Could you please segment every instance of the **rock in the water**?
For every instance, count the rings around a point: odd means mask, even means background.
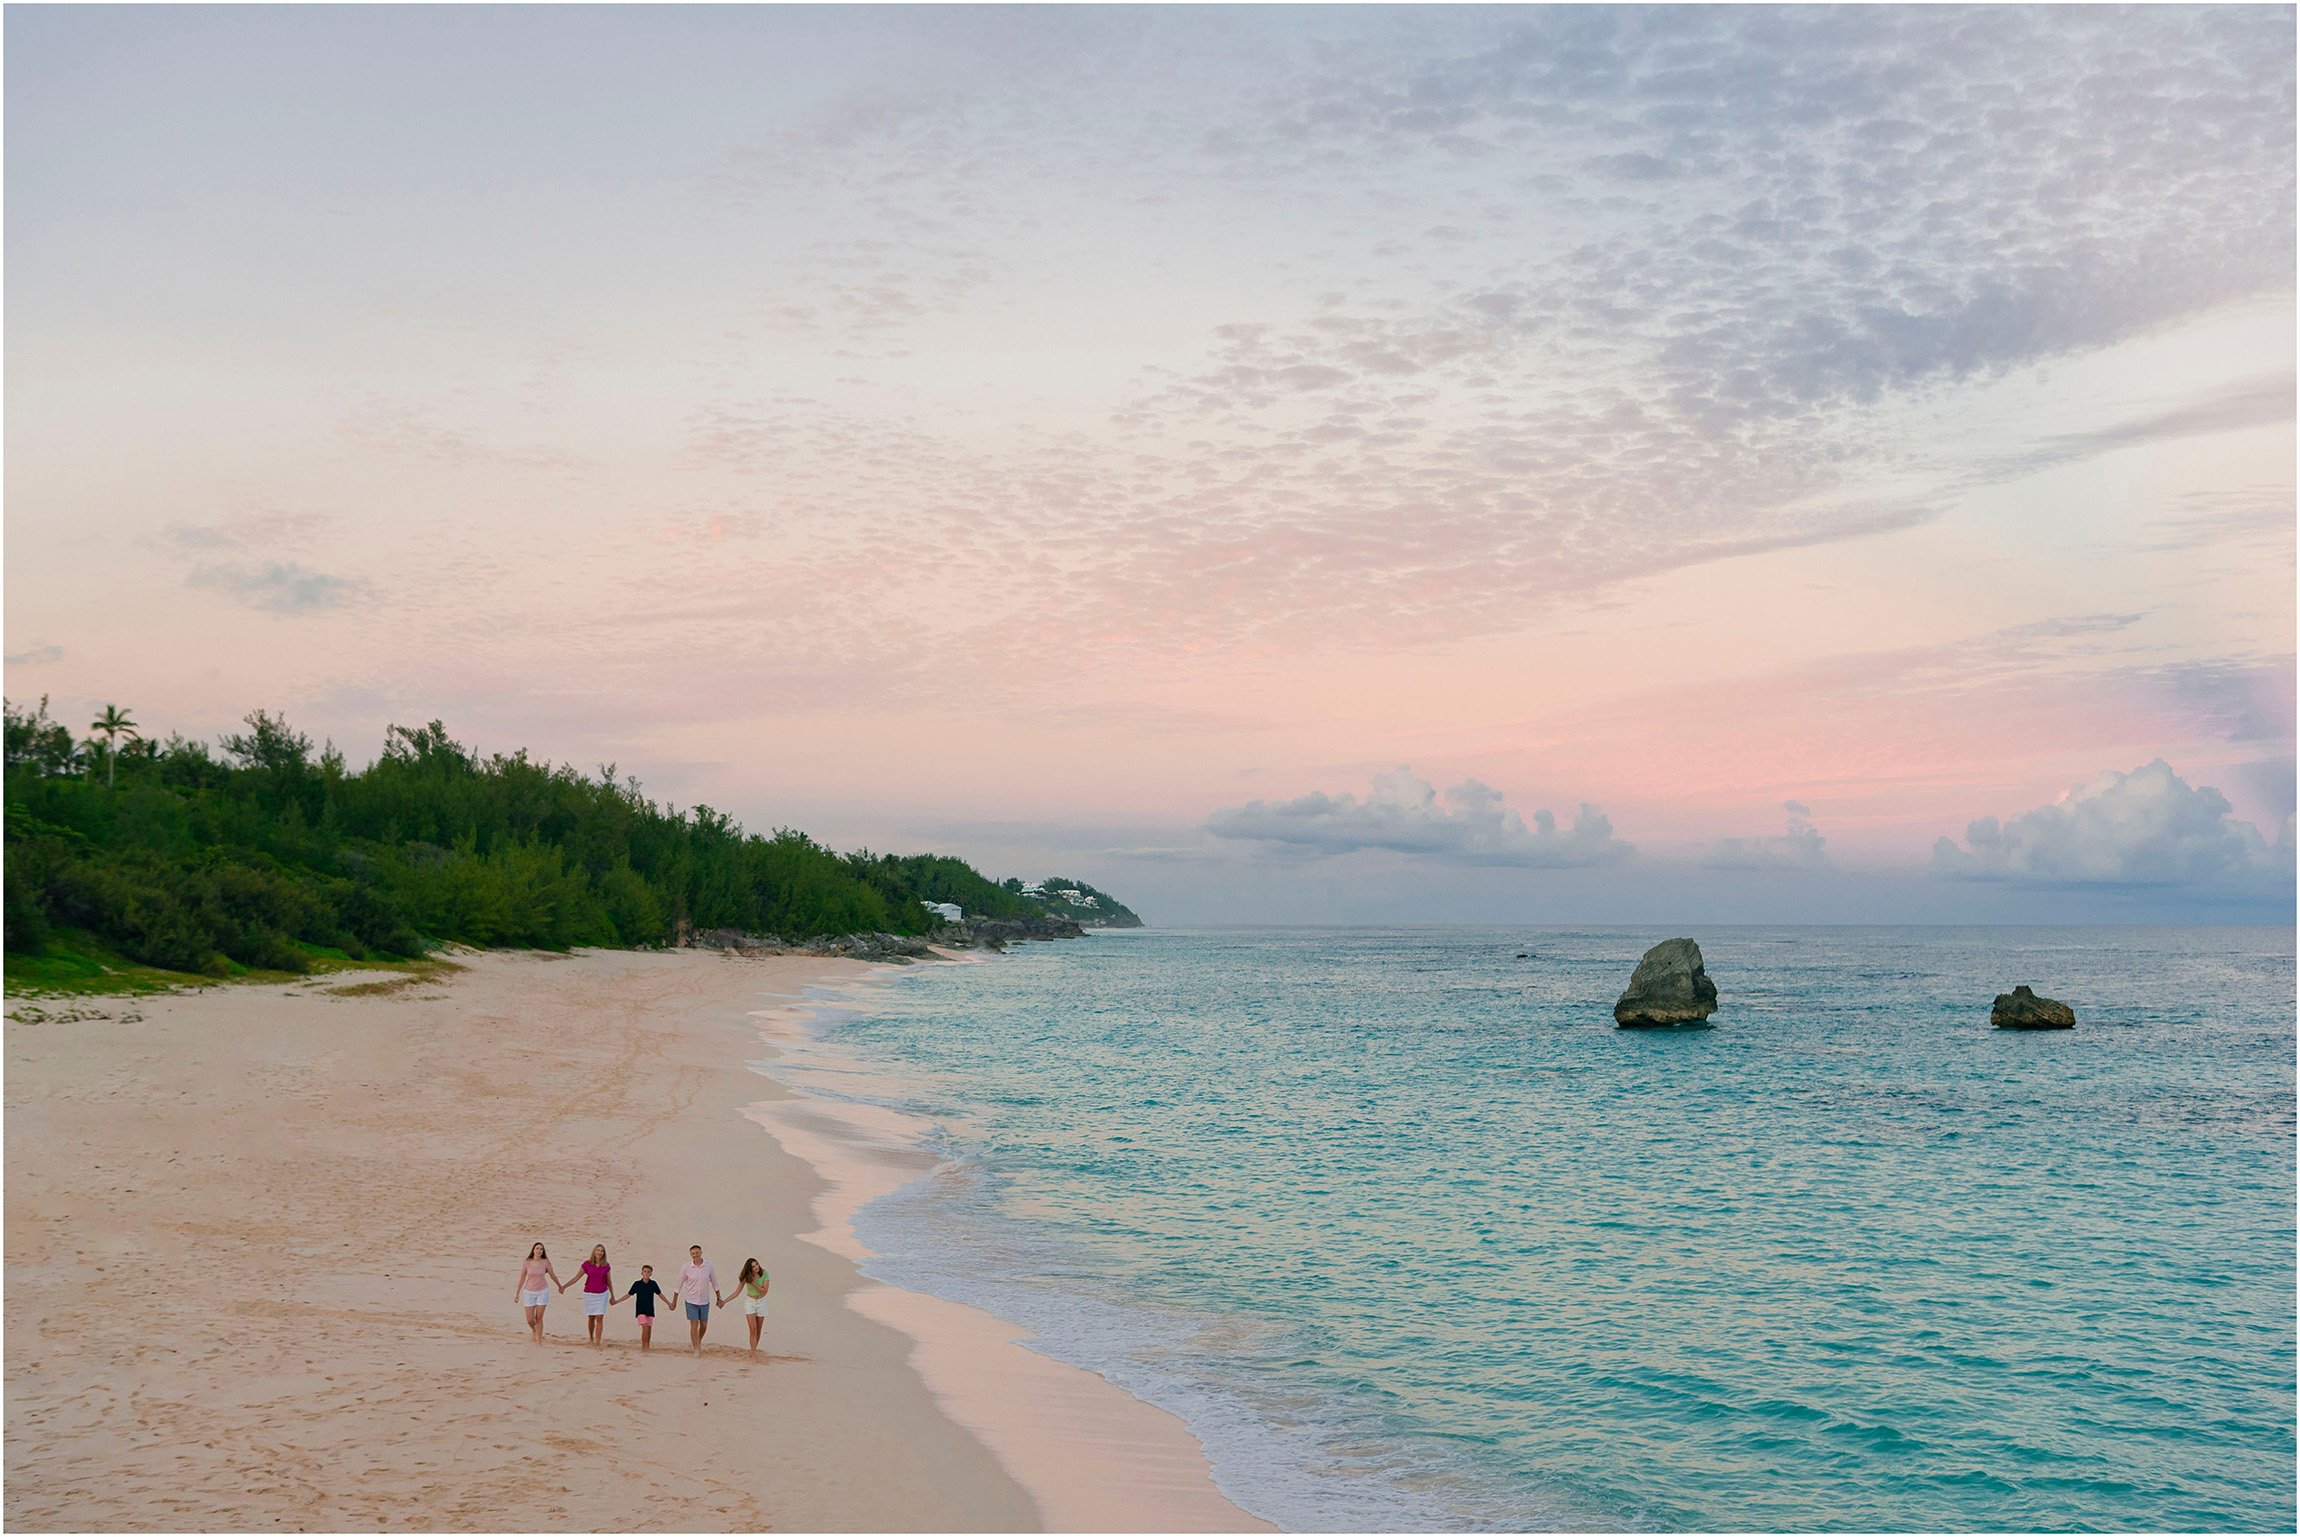
[[[1702,1026],[1717,1007],[1718,990],[1705,973],[1701,951],[1693,939],[1675,938],[1653,947],[1642,957],[1625,992],[1616,1003],[1614,1012],[1618,1028]]]
[[[2019,985],[2013,992],[1996,996],[1990,1020],[1996,1028],[2031,1030],[2074,1028],[2075,1020],[2073,1010],[2067,1005],[2054,999],[2039,997],[2028,985]]]

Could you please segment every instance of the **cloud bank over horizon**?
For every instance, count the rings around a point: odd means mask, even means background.
[[[1932,845],[1929,875],[1954,881],[2021,885],[2185,889],[2203,896],[2256,898],[2294,880],[2294,820],[2289,817],[2273,842],[2235,815],[2226,796],[2212,786],[2192,786],[2160,758],[2128,773],[2105,771],[2048,804],[2003,821],[1988,815],[1968,824],[1963,845],[1944,835]],[[1285,801],[1256,800],[1214,812],[1203,826],[1213,837],[1283,858],[1383,851],[1441,864],[1565,870],[1622,864],[1638,847],[1616,835],[1610,817],[1584,802],[1568,830],[1547,809],[1535,812],[1530,826],[1492,787],[1471,779],[1445,791],[1404,767],[1374,777],[1367,797],[1313,792]],[[1719,838],[1700,851],[1638,854],[1640,866],[1658,871],[1691,869],[1741,873],[1825,873],[1832,867],[1808,803],[1784,801],[1785,830],[1776,836]]]
[[[1552,811],[1536,810],[1531,825],[1492,788],[1476,780],[1465,780],[1440,794],[1432,784],[1402,767],[1374,777],[1367,799],[1316,791],[1282,803],[1257,800],[1213,813],[1204,825],[1216,838],[1273,845],[1289,851],[1325,856],[1375,849],[1434,858],[1451,863],[1532,868],[1584,868],[1627,859],[1633,847],[1614,837],[1610,821],[1593,806],[1581,804],[1570,826],[1561,830]]]
[[[2184,888],[2203,894],[2253,896],[2280,889],[2289,894],[2294,880],[2294,823],[2289,815],[2272,843],[2253,824],[2236,819],[2227,797],[2211,786],[2192,786],[2158,758],[2128,773],[2109,771],[2075,787],[2056,801],[2005,820],[1984,816],[1968,826],[1962,847],[1945,835],[1933,845],[1934,871],[1954,879],[2079,886]]]
[[[1721,838],[1712,847],[1702,862],[1710,868],[1729,870],[1811,870],[1826,863],[1825,838],[1810,824],[1811,807],[1793,799],[1781,805],[1787,816],[1783,834],[1756,838]]]

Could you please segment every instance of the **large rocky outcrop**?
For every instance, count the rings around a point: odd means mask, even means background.
[[[955,949],[978,948],[1003,951],[1010,942],[1084,937],[1085,930],[1068,918],[1045,914],[1016,919],[969,918],[955,924],[944,924],[927,937],[866,933],[795,938],[730,929],[682,930],[678,943],[743,955],[800,953],[903,964],[930,956],[934,946]]]
[[[770,955],[800,953],[902,963],[931,954],[929,939],[878,932],[819,936],[797,939],[771,934],[754,934],[732,929],[708,929],[687,934],[683,942],[697,948],[714,949],[738,955]]]
[[[1691,938],[1673,938],[1653,947],[1640,959],[1627,988],[1615,1005],[1614,1015],[1619,1028],[1659,1028],[1704,1026],[1717,1005],[1718,991],[1706,974],[1700,949]]]
[[[683,927],[676,943],[681,946],[738,952],[761,951],[780,953],[786,948],[786,943],[779,936],[750,933],[730,928],[688,930]]]
[[[2011,993],[1998,995],[1992,1008],[1991,1024],[2000,1029],[2035,1030],[2074,1028],[2075,1020],[2073,1009],[2060,1001],[2038,996],[2029,985],[2019,985]]]
[[[935,942],[957,948],[981,948],[1003,950],[1008,944],[1025,940],[1047,940],[1084,937],[1085,931],[1078,923],[1068,918],[1049,914],[1035,914],[1019,919],[972,917],[936,930]]]

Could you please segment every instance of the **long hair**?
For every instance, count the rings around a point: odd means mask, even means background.
[[[763,1267],[756,1258],[747,1258],[738,1278],[738,1285],[745,1285],[756,1276],[763,1274]]]
[[[548,1261],[548,1254],[544,1244],[540,1241],[536,1241],[532,1246],[528,1259],[531,1260],[540,1257]]]
[[[602,1244],[595,1244],[589,1263],[596,1263],[604,1265],[608,1263],[608,1257],[606,1247]]]

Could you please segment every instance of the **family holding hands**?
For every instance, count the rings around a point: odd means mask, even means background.
[[[595,1245],[576,1278],[558,1279],[543,1242],[534,1243],[519,1275],[518,1296],[536,1345],[542,1343],[544,1312],[554,1287],[562,1293],[578,1279],[583,1281],[589,1343],[601,1345],[606,1308],[628,1300],[635,1301],[641,1351],[650,1349],[656,1302],[666,1292],[653,1278],[651,1265],[641,1265],[639,1278],[620,1296],[614,1294],[614,1283],[605,1245]],[[768,1273],[756,1258],[746,1259],[734,1289],[723,1295],[717,1291],[718,1276],[699,1245],[690,1246],[690,1260],[678,1275],[677,1292],[689,1325],[691,1352],[699,1356],[712,1304],[723,1307],[740,1295],[748,1319],[750,1352],[756,1354],[767,1311]]]

